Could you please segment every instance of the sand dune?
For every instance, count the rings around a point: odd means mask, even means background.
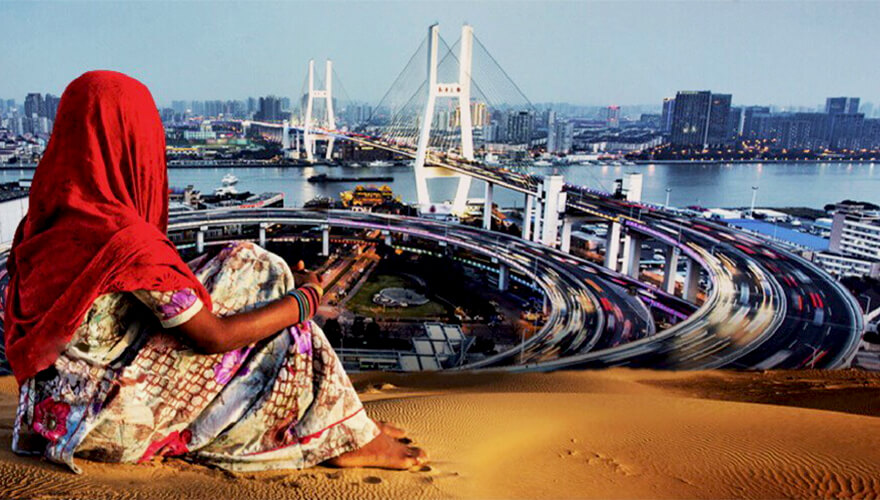
[[[434,462],[423,470],[400,472],[317,468],[303,471],[234,475],[174,460],[138,466],[107,465],[80,461],[85,473],[78,477],[56,466],[9,453],[10,429],[15,409],[14,381],[0,380],[0,496],[16,498],[331,498],[679,498],[880,497],[880,376],[855,371],[747,373],[707,372],[685,373],[611,370],[544,374],[397,375],[368,373],[355,378],[372,415],[404,425],[418,444],[428,448]]]

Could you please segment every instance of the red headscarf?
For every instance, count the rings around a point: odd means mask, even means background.
[[[210,311],[210,297],[167,238],[168,194],[164,131],[152,96],[143,84],[121,73],[93,70],[74,80],[62,95],[51,139],[34,175],[27,216],[18,226],[7,265],[10,277],[5,318],[6,354],[19,384],[53,364],[98,296],[115,291],[195,289]]]

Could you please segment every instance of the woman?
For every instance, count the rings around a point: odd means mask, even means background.
[[[41,454],[78,472],[73,455],[109,462],[143,462],[159,456],[177,456],[234,470],[305,468],[322,462],[337,466],[371,466],[403,470],[427,461],[423,451],[402,443],[402,430],[369,420],[340,363],[320,329],[311,320],[324,293],[314,273],[298,273],[303,282],[295,289],[293,273],[282,259],[250,243],[231,244],[212,258],[203,257],[187,266],[166,237],[168,209],[164,132],[152,96],[142,83],[116,72],[94,71],[75,79],[63,93],[50,143],[33,177],[28,217],[19,225],[7,265],[10,277],[6,298],[5,329],[7,357],[21,389],[13,440],[14,452]]]

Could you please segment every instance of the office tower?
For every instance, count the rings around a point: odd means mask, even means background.
[[[706,144],[706,138],[712,95],[710,91],[680,91],[676,94],[672,125],[671,138],[670,143],[677,146],[700,147]]]
[[[712,94],[711,96],[709,113],[705,143],[712,146],[721,146],[729,143],[729,131],[728,122],[730,111],[732,96],[729,94]]]

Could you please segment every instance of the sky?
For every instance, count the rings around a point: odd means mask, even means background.
[[[430,24],[439,22],[442,36],[452,44],[465,21],[474,27],[475,34],[532,102],[566,102],[590,105],[656,104],[683,88],[733,94],[733,103],[816,106],[832,95],[860,96],[863,101],[879,101],[880,2],[700,2],[486,1],[391,1],[183,2],[23,2],[0,0],[0,97],[23,101],[26,92],[60,93],[68,82],[89,69],[115,69],[144,81],[161,107],[177,99],[236,99],[269,94],[291,96],[299,93],[309,60],[331,58],[350,98],[376,104],[423,40]]]

